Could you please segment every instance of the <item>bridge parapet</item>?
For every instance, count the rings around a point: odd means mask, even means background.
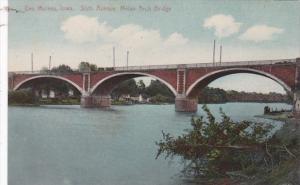
[[[275,60],[266,60],[246,61],[238,61],[230,62],[232,61],[217,63],[198,63],[184,64],[180,64],[160,65],[156,65],[138,66],[118,67],[113,68],[116,71],[127,71],[144,70],[163,69],[175,69],[182,68],[183,65],[185,69],[186,68],[203,68],[218,67],[222,67],[241,66],[250,66],[269,65],[284,65],[294,63],[296,62],[296,59],[279,59]]]
[[[155,70],[160,69],[164,70],[169,69],[177,69],[183,67],[181,66],[185,66],[185,68],[202,68],[221,67],[242,66],[249,66],[270,65],[279,65],[294,64],[296,63],[296,59],[277,59],[275,60],[265,60],[243,61],[226,61],[219,63],[200,63],[180,64],[158,65],[133,66],[114,67],[114,68],[109,67],[103,68],[103,71],[136,71]],[[19,74],[51,74],[55,75],[60,73],[56,73],[48,71],[12,71],[12,73]],[[80,73],[80,72],[76,70],[73,72],[69,72],[72,73]]]

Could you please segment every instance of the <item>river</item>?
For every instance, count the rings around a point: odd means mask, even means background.
[[[162,138],[161,131],[177,134],[183,133],[183,130],[190,127],[190,120],[193,113],[176,113],[173,105],[148,105],[114,106],[109,110],[89,109],[82,109],[76,105],[70,106],[12,107],[8,109],[9,114],[8,163],[8,174],[9,185],[170,185],[183,184],[179,175],[182,164],[176,159],[172,162],[163,158],[155,159],[157,147],[154,143]],[[253,117],[262,114],[265,105],[279,109],[291,109],[290,105],[279,103],[228,103],[224,104],[211,104],[207,106],[219,117],[219,107],[234,120],[245,120],[268,121],[275,125],[279,128],[282,123]],[[204,115],[200,105],[196,115]]]

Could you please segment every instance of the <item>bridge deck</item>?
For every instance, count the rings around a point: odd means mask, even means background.
[[[266,60],[246,61],[229,62],[203,63],[199,63],[183,64],[179,64],[159,65],[151,65],[139,66],[135,66],[113,67],[115,68],[109,67],[103,68],[104,71],[112,71],[110,70],[119,71],[134,71],[145,70],[166,69],[189,68],[202,68],[217,67],[221,67],[242,66],[248,66],[269,65],[278,65],[296,63],[296,59],[278,59],[276,60]],[[48,74],[50,73],[46,71],[42,71],[38,70],[40,71],[11,71],[8,73],[23,74]],[[77,71],[72,72],[75,73],[79,71]]]

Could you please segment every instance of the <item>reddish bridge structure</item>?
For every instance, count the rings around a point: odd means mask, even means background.
[[[81,107],[109,107],[111,104],[110,94],[116,85],[123,81],[137,77],[143,77],[141,76],[151,77],[158,80],[164,84],[174,93],[175,99],[175,107],[176,111],[192,112],[197,111],[197,101],[196,94],[197,90],[203,88],[213,81],[227,75],[239,73],[248,73],[260,75],[272,79],[281,85],[289,94],[294,96],[294,109],[295,113],[300,113],[300,58],[295,59],[269,60],[234,62],[210,63],[180,64],[168,65],[133,66],[127,67],[116,67],[111,70],[107,70],[95,72],[90,72],[89,70],[65,74],[36,72],[9,72],[9,90],[18,90],[27,83],[32,82],[38,79],[44,79],[55,78],[67,82],[75,87],[81,94]]]

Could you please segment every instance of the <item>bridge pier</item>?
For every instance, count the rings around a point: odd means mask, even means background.
[[[111,97],[108,95],[85,95],[81,97],[81,107],[86,108],[106,108],[111,106]]]
[[[184,96],[180,97],[182,96],[177,96],[175,100],[175,110],[178,112],[196,112],[197,110],[198,103],[197,98],[189,98]]]
[[[296,91],[295,93],[294,91],[294,95],[293,110],[294,115],[296,118],[300,118],[300,91]]]

